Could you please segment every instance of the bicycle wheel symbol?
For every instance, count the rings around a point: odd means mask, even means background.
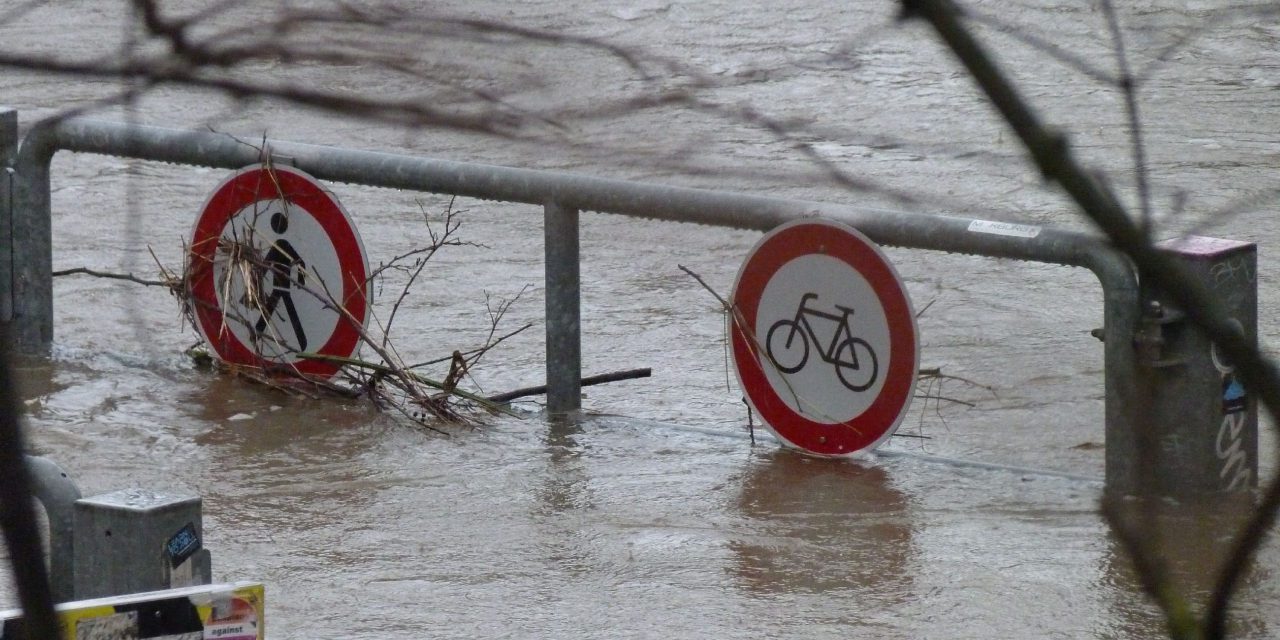
[[[878,374],[878,364],[875,352],[866,341],[860,338],[850,337],[843,341],[837,348],[833,358],[837,376],[844,385],[854,391],[863,391],[871,387],[876,381]]]
[[[789,374],[797,372],[806,365],[809,354],[809,346],[807,337],[798,321],[785,319],[773,324],[766,336],[766,350],[770,360],[781,372]],[[780,333],[781,328],[788,330]]]

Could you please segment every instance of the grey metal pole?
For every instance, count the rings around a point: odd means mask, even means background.
[[[55,463],[43,457],[26,456],[25,460],[32,478],[32,493],[44,508],[49,522],[50,572],[50,584],[54,603],[73,601],[74,594],[74,503],[81,498],[81,493],[69,476]]]
[[[12,312],[11,339],[19,353],[46,353],[51,346],[53,333],[52,250],[52,232],[50,184],[50,161],[57,148],[55,141],[29,134],[24,140],[13,163],[11,223],[7,230],[12,240]],[[26,157],[41,158],[36,162],[23,162]]]
[[[1141,374],[1134,344],[1142,313],[1141,294],[1135,271],[1128,260],[1119,253],[1099,253],[1089,266],[1102,284],[1104,295],[1104,398],[1105,476],[1108,490],[1120,495],[1134,493],[1139,479],[1140,442],[1137,433],[1144,421],[1144,413],[1149,405],[1145,401],[1148,385]]]
[[[581,345],[579,231],[579,211],[548,202],[544,208],[546,310],[546,354],[547,412],[554,415],[575,412],[581,408]]]
[[[1033,226],[1030,233],[1007,234],[976,229],[972,219],[900,212],[832,203],[810,202],[588,177],[580,175],[485,165],[267,140],[266,146],[318,179],[540,205],[552,202],[566,208],[718,226],[766,230],[799,217],[822,216],[846,222],[882,244],[1087,267],[1096,252],[1114,252],[1102,239],[1084,234]],[[69,150],[213,167],[238,168],[262,160],[259,151],[230,136],[204,131],[185,131],[82,119],[72,119],[34,127],[23,140],[16,165],[22,173],[38,174],[27,166],[47,166],[56,150]]]
[[[0,322],[9,323],[13,318],[13,247],[15,239],[12,233],[13,160],[17,153],[19,140],[18,115],[16,110],[0,107],[0,178]]]

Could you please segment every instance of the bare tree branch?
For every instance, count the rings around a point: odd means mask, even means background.
[[[1234,22],[1280,15],[1280,6],[1271,1],[1258,4],[1229,6],[1218,10],[1198,23],[1158,53],[1152,61],[1135,75],[1135,82],[1140,85],[1144,84],[1166,66],[1178,52],[1184,49],[1200,37],[1227,24]]]
[[[1133,259],[1143,277],[1174,299],[1183,310],[1219,346],[1249,390],[1255,391],[1273,419],[1280,415],[1280,374],[1228,319],[1221,301],[1190,275],[1184,267],[1155,249],[1150,240],[1120,206],[1117,199],[1081,168],[1070,151],[1065,136],[1047,128],[957,18],[956,10],[949,0],[903,0],[904,17],[918,17],[927,21],[956,55],[1023,142],[1046,178],[1056,182],[1074,199],[1085,215],[1095,222],[1119,248]],[[1280,503],[1280,477],[1266,486],[1262,501],[1236,539],[1210,599],[1203,625],[1204,638],[1224,638],[1230,601],[1257,550],[1276,521]]]
[[[1143,234],[1150,240],[1152,236],[1153,217],[1151,207],[1142,123],[1139,113],[1137,94],[1138,89],[1128,63],[1124,39],[1112,0],[1102,0],[1101,3],[1111,35],[1119,73],[1118,85],[1123,93],[1131,143],[1133,170],[1138,193],[1141,227]]]
[[[972,22],[986,26],[1014,39],[1018,40],[1070,68],[1105,85],[1120,86],[1120,79],[1097,67],[1088,59],[1065,50],[1042,37],[1029,33],[1023,29],[1010,24],[996,17],[968,8],[956,8],[962,17]]]

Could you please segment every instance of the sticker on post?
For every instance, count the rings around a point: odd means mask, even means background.
[[[1041,232],[1042,228],[1038,226],[995,221],[981,220],[974,219],[968,226],[968,232],[1027,238],[1034,238]]]
[[[165,551],[169,557],[171,566],[179,566],[203,546],[192,521],[188,522],[166,542]]]
[[[257,608],[248,600],[238,597],[233,597],[227,601],[215,604],[214,608],[209,620],[204,624],[204,638],[220,640],[256,640],[260,637],[259,633],[258,616]]]

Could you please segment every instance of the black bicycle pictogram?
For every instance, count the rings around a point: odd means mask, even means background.
[[[869,388],[877,381],[878,365],[876,353],[866,340],[854,336],[850,321],[855,309],[837,304],[838,315],[813,309],[808,306],[809,301],[818,299],[818,294],[811,292],[803,295],[793,319],[780,320],[771,326],[766,336],[766,350],[771,362],[783,373],[792,374],[804,368],[809,358],[810,340],[816,346],[823,361],[832,364],[840,381],[852,391],[863,391]],[[838,327],[825,351],[819,347],[822,343],[809,321],[814,317],[837,322]]]

